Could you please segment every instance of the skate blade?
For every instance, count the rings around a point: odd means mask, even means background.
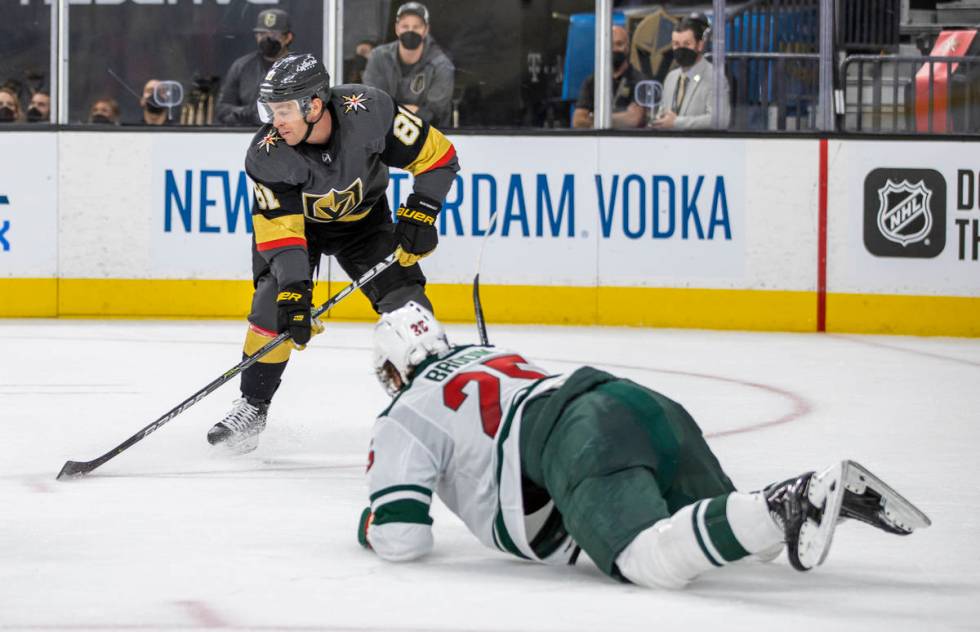
[[[258,435],[237,440],[230,439],[210,445],[212,445],[215,452],[222,454],[234,456],[241,456],[252,452],[256,450],[258,446]]]
[[[823,508],[819,523],[814,518],[808,518],[801,527],[798,543],[797,558],[803,569],[810,569],[824,562],[829,552],[843,501],[845,487],[843,483],[848,469],[848,461],[842,461],[811,477],[807,492],[809,502],[818,509]]]
[[[917,529],[931,526],[931,521],[927,515],[879,478],[857,462],[848,460],[844,462],[847,466],[844,475],[844,484],[847,490],[858,495],[864,494],[869,489],[881,496],[880,508],[875,518],[890,527],[906,535]]]

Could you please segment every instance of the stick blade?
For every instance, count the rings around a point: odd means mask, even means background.
[[[55,480],[63,480],[71,478],[78,478],[90,472],[93,468],[90,462],[83,462],[67,461],[62,468]]]

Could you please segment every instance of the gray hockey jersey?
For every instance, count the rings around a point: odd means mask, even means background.
[[[432,545],[430,506],[434,492],[483,544],[527,559],[552,563],[568,563],[578,549],[560,524],[560,517],[551,502],[532,516],[525,516],[519,446],[522,406],[534,395],[560,386],[565,376],[549,376],[516,353],[492,347],[460,346],[417,367],[412,380],[375,422],[368,468],[372,520],[366,537],[372,548],[383,558],[395,561],[413,559],[427,553]],[[545,550],[531,543],[545,539],[549,543]]]
[[[321,237],[356,239],[378,224],[390,222],[390,211],[385,199],[389,166],[403,169],[415,175],[413,193],[441,206],[459,168],[454,146],[441,132],[408,110],[397,105],[388,94],[365,85],[347,84],[332,87],[326,114],[332,117],[333,131],[326,145],[305,143],[289,146],[272,125],[265,125],[255,135],[246,155],[245,168],[254,185],[253,222],[256,250],[267,262],[286,251],[301,251],[289,259],[295,262],[296,271],[290,278],[309,278],[306,254],[308,233],[314,232]]]

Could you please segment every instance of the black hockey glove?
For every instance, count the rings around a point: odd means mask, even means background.
[[[277,296],[277,325],[279,333],[288,331],[296,347],[301,350],[309,341],[313,334],[322,332],[322,325],[318,321],[312,322],[311,313],[312,291],[308,282],[302,282],[289,285],[281,289]]]
[[[396,251],[399,263],[403,266],[410,266],[414,264],[420,259],[430,254],[436,248],[438,241],[438,234],[435,224],[436,218],[441,207],[440,203],[411,194],[405,204],[398,209],[396,215],[398,220],[395,227],[395,234],[398,241],[398,246]]]

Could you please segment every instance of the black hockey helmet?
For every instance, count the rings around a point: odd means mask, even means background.
[[[265,122],[272,122],[272,113],[267,104],[291,101],[296,101],[300,112],[305,116],[308,112],[311,99],[315,97],[325,102],[330,99],[330,77],[322,63],[312,54],[297,54],[289,54],[274,63],[259,86],[258,107],[260,118]]]

